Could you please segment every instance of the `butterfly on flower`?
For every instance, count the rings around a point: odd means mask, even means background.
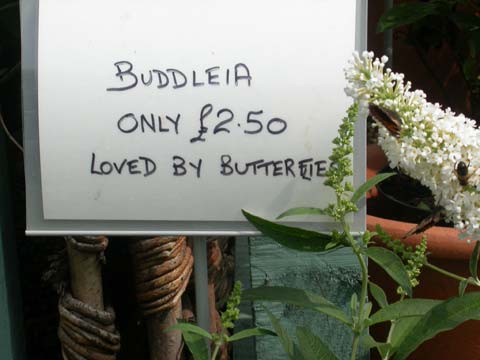
[[[398,137],[400,133],[400,129],[401,127],[402,121],[399,115],[395,111],[384,108],[374,104],[370,103],[369,106],[369,111],[372,118],[378,123],[385,127],[389,131],[392,136]]]

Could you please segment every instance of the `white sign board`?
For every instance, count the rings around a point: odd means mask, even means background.
[[[41,183],[41,213],[45,222],[92,222],[97,229],[100,222],[154,222],[179,224],[162,230],[171,233],[195,231],[183,223],[213,224],[200,229],[214,233],[216,223],[235,223],[237,231],[252,231],[241,214],[241,208],[264,217],[274,218],[285,209],[296,206],[322,207],[334,200],[332,192],[323,185],[333,138],[349,104],[343,90],[345,84],[343,69],[356,46],[358,27],[358,0],[242,1],[215,0],[162,2],[154,0],[127,1],[123,0],[48,0],[40,2],[38,12],[38,134]]]

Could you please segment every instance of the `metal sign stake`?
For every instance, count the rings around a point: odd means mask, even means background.
[[[193,247],[194,251],[194,274],[195,288],[196,308],[197,324],[207,331],[210,331],[209,306],[208,299],[208,274],[207,251],[207,237],[194,237]]]

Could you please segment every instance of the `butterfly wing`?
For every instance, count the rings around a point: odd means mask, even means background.
[[[389,131],[392,136],[399,137],[402,121],[400,117],[396,112],[379,106],[374,104],[369,104],[369,110],[370,114],[375,121],[385,127]]]

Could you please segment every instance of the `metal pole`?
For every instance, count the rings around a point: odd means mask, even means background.
[[[197,324],[207,331],[210,331],[210,314],[208,298],[208,274],[207,251],[207,237],[196,237],[194,240],[194,274],[195,287],[196,309]]]

